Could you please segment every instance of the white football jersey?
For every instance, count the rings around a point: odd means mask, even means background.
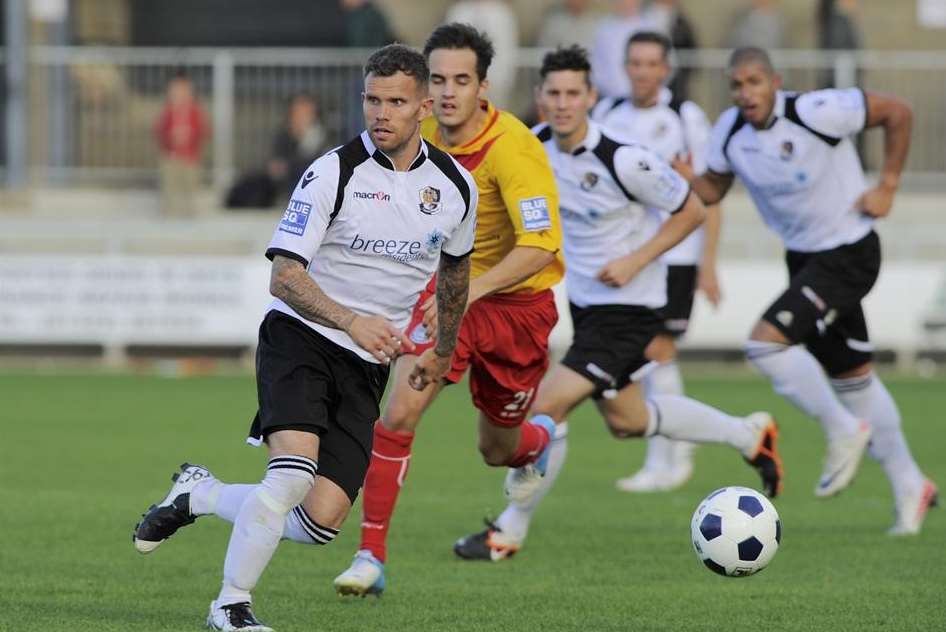
[[[711,129],[710,122],[701,108],[691,101],[676,101],[668,88],[662,88],[657,104],[651,107],[638,108],[629,97],[602,99],[592,111],[592,118],[600,124],[604,132],[619,142],[643,144],[654,151],[668,162],[679,156],[690,155],[696,175],[702,174],[706,167],[705,157]],[[669,265],[697,265],[701,262],[704,240],[704,230],[700,227],[662,257]]]
[[[777,92],[773,121],[766,129],[757,129],[747,123],[735,107],[723,112],[713,130],[707,160],[708,169],[720,174],[736,174],[745,185],[766,224],[779,235],[789,250],[804,252],[822,251],[858,241],[871,230],[874,219],[854,208],[854,203],[868,188],[852,137],[866,125],[866,96],[859,88],[822,90],[800,94]]]
[[[315,160],[299,181],[265,255],[270,259],[279,254],[299,261],[307,267],[309,275],[331,299],[361,315],[381,315],[403,330],[422,290],[437,269],[442,252],[452,256],[466,256],[473,248],[478,192],[472,176],[449,155],[421,140],[421,150],[407,171],[396,171],[390,159],[374,145],[365,131],[357,138]],[[284,302],[275,298],[270,307],[301,320],[326,338],[372,362],[378,362],[343,331],[306,320]]]
[[[555,175],[559,192],[566,266],[566,287],[570,301],[578,306],[620,304],[659,308],[666,304],[666,264],[661,260],[653,261],[624,287],[612,288],[599,281],[596,276],[609,261],[632,253],[655,235],[662,224],[661,212],[676,212],[684,205],[690,190],[688,184],[656,153],[639,144],[621,144],[603,134],[595,122],[589,121],[588,133],[582,143],[570,153],[559,150],[546,123],[533,129],[545,148]]]

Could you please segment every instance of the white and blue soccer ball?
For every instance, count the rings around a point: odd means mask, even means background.
[[[696,554],[707,568],[723,576],[736,577],[752,575],[766,567],[777,553],[781,539],[781,523],[777,511],[769,499],[757,491],[744,487],[726,487],[712,492],[698,506],[691,520],[691,538]]]

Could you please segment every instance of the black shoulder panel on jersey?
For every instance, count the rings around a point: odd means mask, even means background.
[[[552,132],[551,127],[546,123],[542,128],[538,130],[535,134],[539,141],[543,143],[548,142],[552,137]]]
[[[327,224],[331,225],[341,208],[344,198],[344,190],[351,178],[355,168],[370,157],[360,135],[336,150],[339,160],[339,173],[335,203]]]
[[[620,106],[624,103],[629,99],[626,97],[619,97],[612,102],[608,108],[606,114],[614,110]]]
[[[722,148],[722,154],[728,158],[728,147],[733,136],[746,124],[746,120],[741,113],[738,113],[736,118],[734,121],[732,126],[728,132]]]
[[[442,173],[450,179],[459,191],[463,199],[466,209],[461,220],[465,220],[470,211],[471,199],[471,191],[468,183],[461,173],[453,160],[448,154],[428,143],[428,157],[438,168]]]
[[[618,175],[614,165],[616,151],[621,147],[625,146],[602,134],[597,146],[593,150],[594,155],[604,164],[612,178],[628,200],[636,202],[636,198],[625,188]]]
[[[801,119],[797,112],[796,106],[796,102],[799,95],[792,95],[785,98],[784,112],[785,118],[802,127],[813,134],[833,148],[841,142],[840,138],[835,137],[824,134],[813,129]]]
[[[682,106],[686,101],[678,98],[675,94],[673,96],[667,106],[672,110],[680,117]]]

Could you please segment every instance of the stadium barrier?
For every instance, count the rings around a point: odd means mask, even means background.
[[[257,326],[268,305],[269,263],[259,255],[165,256],[122,254],[48,255],[47,254],[0,255],[0,350],[9,353],[67,353],[100,357],[114,364],[121,364],[130,356],[245,356],[255,347]],[[917,362],[939,362],[946,359],[946,341],[942,336],[942,313],[935,312],[946,294],[946,264],[939,262],[894,262],[887,265],[865,304],[874,345],[883,353],[880,360],[895,361],[901,369],[917,368]],[[698,296],[692,328],[681,344],[686,356],[726,360],[741,359],[741,346],[752,325],[785,282],[785,270],[779,261],[724,261],[719,268],[726,299],[716,311]],[[554,352],[561,352],[569,345],[572,333],[563,283],[555,288],[561,317],[551,341]]]
[[[167,81],[180,69],[190,74],[212,120],[213,136],[205,157],[207,180],[219,196],[240,172],[261,166],[272,143],[273,134],[283,121],[288,100],[300,92],[317,96],[332,141],[340,142],[360,128],[361,66],[369,51],[361,49],[261,49],[86,47],[34,47],[29,50],[30,156],[10,156],[11,160],[28,160],[32,184],[39,186],[89,184],[152,185],[156,178],[157,154],[152,132]],[[831,51],[783,50],[772,52],[789,88],[805,90],[830,84],[843,87],[856,84],[902,96],[915,106],[915,132],[908,169],[911,180],[940,184],[946,172],[946,156],[940,140],[946,136],[946,119],[939,115],[946,107],[946,51]],[[729,105],[728,89],[722,74],[729,51],[706,49],[679,53],[676,65],[691,70],[690,96],[713,116]],[[532,86],[536,80],[542,49],[521,49],[518,57],[519,75],[516,86]],[[870,134],[863,147],[867,167],[879,166],[882,153],[880,134]],[[532,107],[531,88],[517,91],[509,108],[529,119]]]

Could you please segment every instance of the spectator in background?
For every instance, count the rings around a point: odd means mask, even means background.
[[[162,209],[166,214],[182,216],[193,215],[195,211],[194,196],[199,186],[201,152],[210,131],[206,115],[196,99],[192,82],[186,74],[179,72],[168,83],[165,102],[155,127],[155,132],[161,151],[161,177]]]
[[[378,48],[393,43],[397,39],[390,26],[386,15],[370,0],[340,0],[340,6],[344,12],[345,45],[349,47],[362,48]],[[364,87],[364,79],[360,70],[348,73],[345,80],[340,107],[343,114],[341,136],[347,138],[359,134],[364,128],[364,121],[361,104],[361,94]]]
[[[645,20],[649,21],[655,30],[667,36],[670,40],[672,47],[672,58],[671,62],[674,68],[674,72],[668,86],[676,98],[682,102],[688,100],[689,79],[692,71],[689,67],[681,67],[675,56],[675,52],[681,50],[695,50],[698,46],[696,35],[689,19],[685,16],[676,0],[653,0],[644,13]]]
[[[273,155],[268,166],[268,172],[278,194],[289,194],[293,185],[297,182],[312,161],[327,150],[327,133],[320,120],[318,105],[313,97],[306,95],[297,95],[290,103],[286,123],[276,134],[274,140]]]
[[[394,42],[396,38],[384,13],[370,0],[340,0],[340,4],[344,12],[345,36],[345,42],[348,47],[377,48]]]
[[[630,84],[625,71],[626,53],[628,40],[634,33],[643,30],[653,30],[654,26],[640,11],[640,0],[613,0],[612,14],[602,19],[595,33],[593,45],[591,51],[592,80],[601,97],[623,97],[630,93]]]
[[[290,101],[285,122],[275,134],[273,144],[273,154],[265,168],[244,173],[228,191],[225,203],[226,208],[265,208],[286,202],[295,184],[299,181],[307,167],[320,155],[328,149],[327,133],[320,120],[318,104],[313,97],[306,95],[297,95]]]
[[[554,48],[577,43],[583,47],[590,50],[594,42],[595,32],[601,19],[600,15],[590,7],[590,0],[563,0],[559,5],[552,7],[546,14],[537,36],[536,46],[543,48]]]
[[[819,0],[816,18],[819,49],[829,51],[848,50],[852,51],[862,49],[863,39],[858,20],[858,0]],[[837,76],[833,66],[819,70],[817,82],[819,88],[846,88],[863,85],[863,70],[856,65],[849,76]],[[865,137],[861,134],[856,136],[856,147],[862,163],[865,169],[870,169],[874,166],[865,149]]]
[[[820,0],[818,5],[817,22],[819,41],[819,47],[823,50],[860,50],[863,42],[857,18],[858,4],[856,0]],[[833,69],[826,69],[819,75],[819,84],[821,88],[852,87],[849,85],[841,86],[837,85]],[[856,70],[853,79],[855,85],[861,85],[860,71]]]
[[[510,97],[516,78],[518,67],[519,31],[518,18],[508,3],[503,0],[459,0],[450,7],[445,18],[446,23],[458,22],[471,25],[478,30],[485,32],[493,44],[495,55],[489,70],[489,80],[488,97],[498,108],[504,109],[511,106]]]
[[[752,47],[768,50],[784,47],[784,20],[776,0],[751,0],[750,5],[737,15],[727,38],[727,45],[732,48]]]

